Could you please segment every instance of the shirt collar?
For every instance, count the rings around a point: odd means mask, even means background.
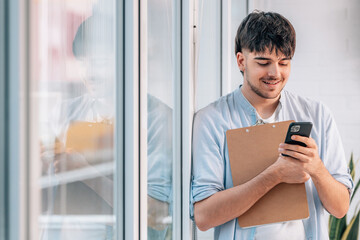
[[[250,102],[246,99],[241,90],[242,85],[240,85],[238,89],[236,91],[236,97],[237,101],[244,110],[250,115],[257,115],[256,109],[252,106]],[[283,109],[285,102],[285,96],[284,91],[282,91],[280,97],[279,101],[280,107],[280,112],[282,108]]]
[[[241,90],[242,85],[240,85],[238,89],[236,91],[236,97],[237,103],[239,103],[241,108],[245,110],[247,114],[252,115],[256,115],[256,110],[247,99],[246,99]]]

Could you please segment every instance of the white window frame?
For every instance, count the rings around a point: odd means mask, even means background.
[[[139,112],[140,97],[139,88],[139,35],[139,18],[140,4],[138,0],[125,0],[124,3],[124,92],[124,126],[126,126],[124,130],[124,216],[124,239],[139,239],[140,235],[140,213],[139,209],[140,203],[139,195],[140,171],[140,156],[139,149],[140,145],[139,128],[140,125],[139,120],[140,113]]]
[[[0,53],[4,53],[0,55],[0,132],[3,134],[0,134],[0,214],[0,232],[0,239],[7,239],[7,217],[6,195],[7,176],[5,168],[6,164],[6,139],[7,133],[5,132],[6,128],[6,86],[5,81],[6,77],[5,68],[6,70],[5,63],[6,56],[5,47],[5,38],[6,34],[5,31],[6,27],[5,18],[5,0],[0,0],[0,29],[5,29],[2,31],[0,31]]]
[[[191,163],[191,153],[192,131],[192,127],[195,103],[194,88],[195,72],[194,33],[194,1],[188,0],[184,0],[182,3],[182,9],[181,20],[182,24],[181,29],[181,51],[182,55],[181,70],[182,80],[181,78],[182,86],[182,149],[182,224],[182,235],[183,239],[192,239],[193,233],[192,223],[189,212],[190,206],[189,202],[190,198]]]
[[[7,222],[7,237],[10,239],[16,239],[25,240],[29,233],[28,221],[28,210],[26,207],[26,200],[28,200],[28,193],[27,189],[28,179],[28,171],[26,170],[25,157],[28,149],[25,145],[27,137],[25,130],[25,124],[27,117],[25,110],[26,100],[28,100],[28,95],[24,93],[27,86],[25,79],[27,69],[26,65],[27,53],[24,43],[28,38],[25,29],[28,10],[25,0],[6,0],[5,7],[7,12],[6,21],[6,45],[7,50],[6,59],[6,87],[7,93],[5,101],[6,129],[7,132],[5,141],[7,142],[6,157],[6,169],[8,173],[6,181],[6,207],[8,211],[6,222]]]

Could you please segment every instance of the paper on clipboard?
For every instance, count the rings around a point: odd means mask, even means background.
[[[226,133],[231,171],[234,186],[242,184],[250,180],[263,171],[277,160],[279,154],[278,149],[280,143],[284,142],[287,130],[289,125],[292,121],[280,122],[230,130],[229,129]],[[246,212],[238,218],[240,227],[247,227],[292,220],[303,219],[309,217],[309,212],[305,184],[291,184],[281,183],[272,189],[260,199]]]

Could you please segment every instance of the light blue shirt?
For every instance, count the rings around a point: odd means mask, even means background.
[[[173,145],[172,136],[172,128],[173,124],[172,122],[173,118],[172,116],[173,112],[171,108],[160,100],[153,96],[148,95],[148,128],[147,139],[148,147],[147,151],[148,161],[148,195],[158,200],[170,203],[170,211],[172,208],[172,168],[173,156],[172,143]]]
[[[193,220],[193,204],[206,198],[220,191],[233,187],[226,138],[226,130],[255,125],[257,118],[256,110],[246,99],[239,88],[197,112],[194,119],[193,138],[193,159],[190,204],[190,215]],[[302,97],[283,90],[280,99],[281,107],[278,118],[279,121],[293,120],[297,121],[312,122],[313,126],[311,136],[317,143],[320,157],[331,175],[349,189],[353,189],[353,183],[349,173],[341,140],[333,117],[328,108],[319,102]],[[327,220],[328,213],[323,206],[320,200],[316,189],[311,179],[305,182],[310,213],[310,217],[303,222],[307,239],[328,239],[328,225]],[[239,226],[237,218],[214,228],[215,239],[227,240],[232,239],[254,239],[257,227],[243,229]]]

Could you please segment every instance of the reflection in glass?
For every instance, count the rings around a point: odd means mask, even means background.
[[[37,39],[33,57],[38,64],[32,65],[37,87],[36,92],[39,97],[39,123],[38,127],[41,147],[40,151],[42,171],[42,175],[39,181],[42,195],[41,200],[41,213],[39,220],[40,239],[97,239],[113,239],[115,218],[113,208],[114,139],[115,87],[115,45],[114,18],[115,0],[100,0],[87,2],[81,1],[41,1],[36,3],[35,10],[41,13],[38,21],[34,21],[35,31],[32,38]],[[56,31],[57,35],[49,34]]]
[[[172,208],[172,135],[172,109],[154,96],[148,95],[148,179],[148,239],[167,239],[171,238]]]
[[[148,88],[147,103],[148,118],[147,121],[148,150],[147,154],[148,168],[148,217],[147,221],[148,231],[147,235],[149,240],[153,240],[172,239],[172,234],[173,182],[172,178],[173,166],[173,98],[174,66],[173,53],[174,49],[173,42],[173,33],[174,29],[173,24],[173,2],[165,0],[148,0],[148,19],[147,24],[148,32],[147,65],[148,73],[147,84]]]

